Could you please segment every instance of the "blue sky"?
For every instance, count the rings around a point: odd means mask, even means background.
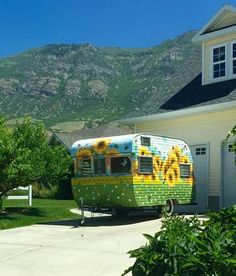
[[[78,44],[87,42],[99,46],[138,47],[146,47],[157,45],[164,40],[173,38],[189,30],[198,29],[210,19],[210,17],[226,2],[221,0],[0,0],[0,28],[1,32],[0,47],[0,57],[10,56],[26,50],[32,48],[38,47],[53,43],[74,43]],[[228,0],[228,3],[236,6],[236,0]]]

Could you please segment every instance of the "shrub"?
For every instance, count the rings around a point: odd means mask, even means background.
[[[69,177],[68,179],[64,179],[53,184],[54,185],[51,184],[43,185],[39,183],[34,183],[33,186],[33,196],[34,198],[53,199],[71,199],[74,197],[72,196],[71,181]]]
[[[208,221],[202,223],[197,217],[189,218],[184,218],[183,216],[165,217],[161,231],[152,236],[146,234],[144,235],[148,240],[148,244],[130,252],[131,257],[136,258],[135,264],[125,271],[123,275],[131,271],[133,276],[150,275],[148,276],[165,275],[236,275],[236,251],[235,228],[235,213],[236,211],[234,207],[221,210],[219,213],[210,213]]]

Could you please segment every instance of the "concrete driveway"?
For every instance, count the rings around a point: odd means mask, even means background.
[[[133,263],[135,259],[130,259],[127,251],[137,248],[146,243],[146,239],[141,234],[146,233],[153,234],[161,228],[161,219],[157,219],[154,215],[145,214],[137,215],[138,214],[122,219],[115,218],[108,215],[96,216],[87,218],[84,226],[80,226],[77,220],[37,225],[32,226],[0,231],[0,275],[14,276],[59,275],[94,276],[119,275]]]

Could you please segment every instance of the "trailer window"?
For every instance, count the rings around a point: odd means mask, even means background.
[[[185,178],[192,176],[190,174],[190,164],[180,164],[180,177]]]
[[[141,136],[141,145],[146,146],[150,146],[151,145],[150,140],[150,138],[149,137],[145,137]]]
[[[153,172],[153,158],[151,157],[139,157],[139,173],[146,174],[152,174]]]
[[[129,157],[125,156],[121,156],[117,157],[111,157],[111,174],[130,174],[131,172],[131,163]]]
[[[105,174],[105,159],[103,158],[101,159],[94,159],[94,174],[102,175]]]
[[[91,165],[91,159],[87,158],[86,159],[82,159],[81,162],[81,174],[84,176],[90,176],[92,172]]]

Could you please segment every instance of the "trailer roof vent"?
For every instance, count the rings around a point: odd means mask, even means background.
[[[151,139],[152,138],[148,137],[141,136],[141,145],[146,146],[150,146],[151,144]]]

